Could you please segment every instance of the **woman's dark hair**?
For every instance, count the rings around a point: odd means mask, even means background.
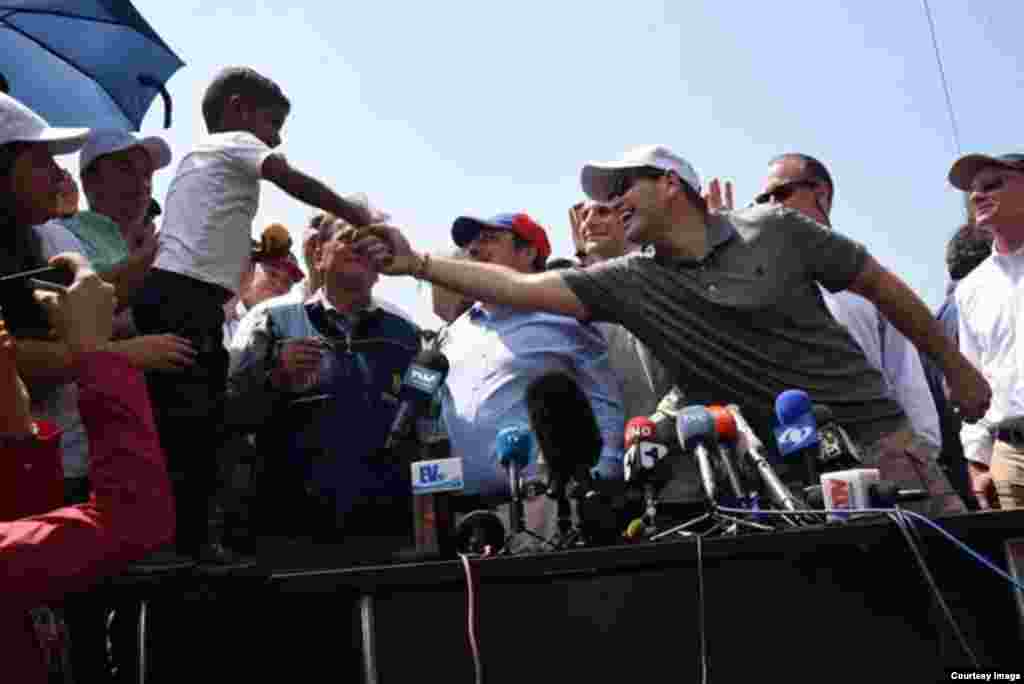
[[[15,218],[14,195],[9,189],[14,162],[30,143],[14,142],[0,146],[0,275],[8,275],[45,266],[40,240],[32,226],[17,224]],[[41,308],[35,301],[27,288],[20,286],[12,290],[0,290],[0,304],[3,308],[5,321],[10,332],[17,337],[46,338],[50,324]]]

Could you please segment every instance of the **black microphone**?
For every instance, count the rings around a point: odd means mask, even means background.
[[[857,468],[863,465],[862,457],[858,448],[844,428],[838,423],[833,413],[827,406],[820,404],[813,404],[812,409],[813,419],[817,422],[820,447],[819,466],[818,473],[826,473]]]
[[[598,464],[603,444],[603,439],[589,401],[571,376],[560,372],[551,372],[536,378],[526,388],[526,400],[530,425],[548,468],[549,478],[555,481],[555,485],[563,488],[574,478],[583,483],[590,483],[590,469]]]
[[[562,534],[568,534],[572,527],[572,512],[567,496],[567,487],[573,479],[584,490],[581,499],[593,494],[593,483],[589,470],[598,463],[603,445],[603,439],[589,401],[572,377],[562,372],[549,372],[531,381],[527,387],[525,396],[530,426],[548,469],[548,496],[557,502],[558,527]]]
[[[742,415],[740,408],[734,404],[730,404],[726,408],[732,415],[735,421],[738,434],[743,436],[747,444],[747,456],[754,464],[773,501],[781,508],[788,511],[806,510],[806,505],[790,491],[788,487],[780,480],[764,454],[764,445]]]
[[[435,394],[444,382],[449,371],[449,361],[441,351],[429,349],[420,351],[410,364],[403,380],[399,395],[400,404],[390,429],[385,448],[390,450],[395,443],[408,438],[411,433],[416,420],[427,410]]]
[[[918,502],[928,500],[931,495],[926,489],[901,489],[897,483],[889,481],[880,481],[868,485],[869,499],[873,508],[891,508],[902,503]],[[806,488],[805,494],[809,506],[815,509],[824,508],[824,496],[821,484]]]

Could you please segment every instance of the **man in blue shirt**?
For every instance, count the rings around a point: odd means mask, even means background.
[[[411,524],[409,468],[382,450],[398,406],[398,394],[406,368],[419,350],[419,330],[405,314],[370,294],[378,276],[367,259],[352,252],[353,228],[329,214],[321,223],[314,261],[324,278],[322,287],[306,302],[281,300],[251,313],[258,318],[238,331],[230,383],[229,422],[246,421],[259,428],[257,443],[267,462],[260,486],[273,504],[260,507],[271,514],[255,527],[302,536],[318,531],[331,538],[339,534],[385,534],[388,526],[398,531]]]
[[[539,312],[528,313],[501,306],[488,305],[478,302],[446,328],[438,346],[451,363],[442,397],[442,415],[450,438],[453,456],[462,457],[466,493],[500,497],[509,493],[507,476],[497,465],[494,458],[495,435],[506,426],[529,423],[525,397],[525,390],[532,380],[551,371],[562,371],[574,376],[584,394],[589,399],[605,442],[597,469],[603,479],[621,479],[624,419],[618,383],[608,362],[607,345],[599,330],[569,317]],[[525,213],[505,213],[486,220],[462,216],[453,223],[453,240],[473,261],[497,264],[523,273],[542,272],[551,250],[545,230]],[[536,464],[531,464],[526,477],[536,473]]]

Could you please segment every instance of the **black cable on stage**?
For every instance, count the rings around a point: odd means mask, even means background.
[[[975,669],[980,669],[979,661],[967,642],[958,623],[952,614],[924,558],[911,530],[912,524],[900,509],[887,514],[903,535],[927,584],[959,643]]]
[[[699,633],[699,641],[701,664],[701,680],[702,684],[707,684],[707,650],[706,631],[705,608],[705,593],[703,569],[702,535],[695,535],[696,541],[698,592],[698,611]]]

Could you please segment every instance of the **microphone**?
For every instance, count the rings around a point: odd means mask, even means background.
[[[416,420],[429,406],[436,392],[444,382],[449,371],[449,361],[441,351],[429,349],[420,351],[410,364],[403,379],[399,394],[400,404],[389,431],[385,446],[386,450],[392,448],[396,443],[409,437]]]
[[[713,505],[717,505],[718,500],[715,476],[712,467],[710,449],[717,449],[717,435],[713,417],[703,406],[695,405],[687,407],[680,412],[676,421],[677,434],[679,442],[684,450],[692,451],[697,462],[706,498]]]
[[[901,489],[897,483],[889,481],[879,481],[867,485],[868,498],[871,508],[891,508],[903,503],[923,501],[930,498],[930,493],[923,489]],[[822,485],[816,485],[806,488],[805,493],[808,505],[814,508],[824,508],[824,497]]]
[[[533,436],[528,427],[521,425],[512,425],[504,428],[499,431],[496,438],[495,451],[496,458],[500,466],[506,469],[510,484],[510,491],[512,506],[510,521],[513,534],[521,532],[525,526],[524,520],[523,501],[521,493],[521,475],[529,463],[534,444]]]
[[[526,390],[526,398],[530,427],[547,464],[550,479],[554,481],[556,490],[565,486],[574,477],[581,483],[590,483],[590,468],[597,465],[603,445],[603,439],[589,401],[572,377],[562,372],[551,372],[538,377],[529,384]]]
[[[772,499],[776,505],[785,510],[789,511],[806,510],[805,504],[791,492],[779,478],[764,455],[764,446],[743,416],[739,407],[733,403],[726,407],[733,418],[737,429],[737,434],[743,437],[747,444],[747,455],[755,466]]]
[[[817,462],[820,456],[820,442],[817,422],[814,415],[810,398],[806,391],[793,389],[782,392],[776,399],[775,408],[779,426],[775,428],[775,437],[780,452],[784,460],[790,463],[800,463],[803,471],[803,486],[812,486],[818,482]]]
[[[832,412],[827,406],[820,404],[813,404],[812,409],[813,417],[817,425],[820,440],[819,461],[819,473],[825,473],[862,467],[862,459],[859,450],[844,428],[837,422]]]
[[[571,376],[561,372],[549,372],[531,381],[526,389],[525,397],[531,429],[547,464],[548,476],[548,496],[556,501],[559,533],[565,538],[572,529],[572,510],[566,494],[567,486],[573,479],[586,490],[584,497],[592,493],[592,479],[589,471],[599,461],[603,440],[589,401]]]
[[[649,417],[636,417],[627,422],[625,430],[624,475],[626,483],[637,482],[642,483],[649,479],[656,465],[665,457],[669,450],[668,446],[656,442],[657,426]]]
[[[657,423],[648,417],[635,417],[626,424],[625,435],[624,471],[626,484],[639,484],[643,487],[644,501],[644,513],[642,517],[632,521],[623,535],[628,539],[638,538],[656,521],[658,501],[656,491],[662,487],[671,474],[670,469],[661,465],[670,450],[668,440],[675,441],[675,434],[667,438],[659,433],[659,428],[669,421],[662,421]]]
[[[738,504],[746,501],[748,497],[745,495],[742,481],[734,463],[734,448],[737,438],[737,429],[735,419],[724,407],[716,405],[706,407],[714,421],[715,431],[717,439],[719,460],[726,475],[733,496]]]

